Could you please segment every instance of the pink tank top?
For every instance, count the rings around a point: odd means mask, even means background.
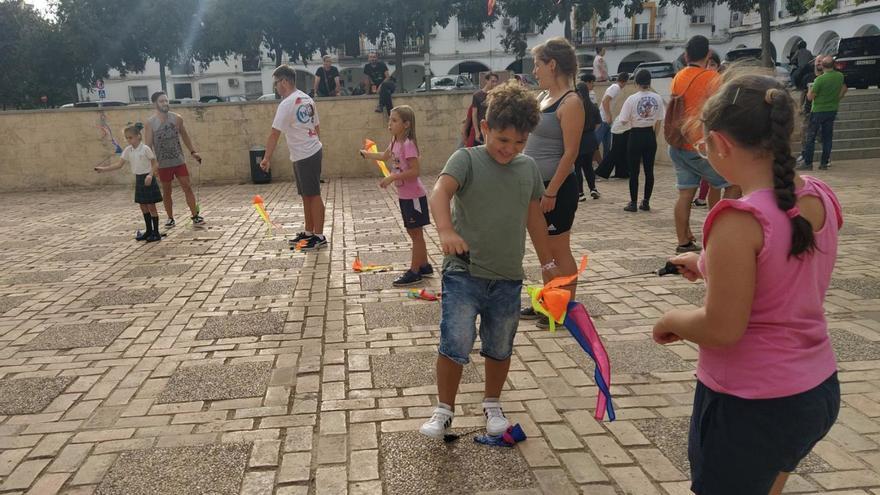
[[[824,313],[824,301],[837,255],[838,232],[843,223],[840,204],[831,189],[824,183],[814,178],[804,176],[805,185],[796,192],[798,197],[815,196],[822,201],[826,214],[825,224],[815,233],[816,249],[799,257],[789,257],[791,242],[791,224],[787,214],[779,209],[772,189],[760,190],[738,200],[726,200],[719,202],[706,219],[703,230],[704,244],[709,237],[714,219],[724,210],[731,208],[751,213],[762,225],[764,242],[757,259],[756,287],[748,326],[742,338],[735,345],[722,349],[700,346],[697,374],[699,380],[714,391],[749,399],[763,399],[789,396],[810,390],[828,378],[836,369],[836,359],[831,345]],[[706,258],[712,254],[704,250],[699,266],[702,273],[706,275]]]

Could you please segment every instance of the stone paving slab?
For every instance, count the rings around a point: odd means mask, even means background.
[[[57,325],[42,331],[39,335],[24,346],[22,350],[43,350],[66,349],[89,347],[102,347],[110,345],[130,324],[130,322],[115,322],[99,323],[94,322],[90,323],[65,325]]]
[[[34,414],[42,411],[74,381],[73,377],[34,377],[30,378],[5,378],[0,381],[0,415]]]
[[[271,363],[263,362],[249,362],[231,365],[205,365],[193,366],[179,370],[172,375],[167,386],[158,398],[158,403],[183,402],[209,400],[220,400],[262,396],[265,392],[270,376]]]
[[[414,301],[401,304],[370,303],[364,304],[364,314],[367,328],[371,329],[405,325],[417,326],[424,325],[439,325],[440,303],[423,301]],[[382,288],[389,288],[389,284]]]
[[[180,264],[157,264],[142,266],[140,266],[128,272],[124,277],[128,278],[159,277],[176,276],[184,274],[191,268],[191,264]]]
[[[54,261],[96,261],[108,255],[110,251],[110,249],[94,248],[88,250],[67,252],[59,254],[52,258]]]
[[[212,317],[207,319],[204,326],[195,337],[199,340],[242,337],[247,336],[258,336],[283,333],[284,327],[285,315],[279,312],[261,312],[259,313],[248,313],[235,315]]]
[[[857,278],[833,278],[831,286],[834,288],[841,289],[866,299],[880,299],[880,278],[870,277],[859,277]]]
[[[267,296],[290,294],[293,292],[294,284],[294,280],[267,280],[269,281],[247,282],[235,282],[225,294],[226,298],[250,297]]]
[[[244,443],[229,443],[225,444],[192,447],[162,448],[125,452],[118,457],[97,489],[96,495],[180,495],[186,493],[193,493],[217,495],[239,495],[252,444]]]
[[[107,290],[101,291],[96,295],[87,301],[91,306],[106,306],[129,305],[152,303],[156,301],[165,291],[158,288],[145,288],[143,289],[129,289]]]
[[[845,330],[832,328],[830,332],[835,353],[837,357],[838,361],[857,361],[880,360],[880,342],[871,341]]]
[[[2,296],[0,299],[0,314],[4,313],[19,306],[21,304],[29,299],[28,296]]]
[[[373,386],[377,388],[402,388],[426,386],[436,384],[436,379],[434,370],[437,357],[437,353],[433,352],[428,353],[420,352],[399,352],[394,354],[375,356],[371,356],[371,365],[373,380]],[[479,368],[472,361],[463,368],[461,383],[480,383],[484,381]]]
[[[280,271],[296,269],[302,267],[304,259],[302,258],[272,258],[270,259],[251,260],[244,264],[243,271],[255,272],[268,271]]]
[[[55,270],[39,271],[35,270],[33,271],[14,273],[5,277],[0,281],[0,285],[7,284],[15,285],[34,284],[40,284],[60,282],[71,276],[70,270]]]

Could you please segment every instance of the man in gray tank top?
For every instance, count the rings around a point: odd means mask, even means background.
[[[194,227],[203,227],[205,222],[200,213],[191,185],[185,157],[181,145],[181,138],[195,160],[201,163],[201,157],[194,147],[184,125],[183,119],[180,115],[170,111],[170,105],[167,95],[161,91],[157,91],[150,97],[155,107],[154,113],[149,119],[145,128],[145,141],[152,149],[159,164],[159,177],[163,192],[164,205],[168,218],[165,225],[167,229],[175,226],[173,210],[172,193],[173,179],[176,177],[185,195],[186,201],[192,214],[191,218]]]

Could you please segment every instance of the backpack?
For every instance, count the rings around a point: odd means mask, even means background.
[[[677,148],[683,148],[689,144],[683,130],[687,118],[684,97],[688,90],[695,80],[704,74],[712,71],[704,70],[691,79],[684,91],[680,95],[672,94],[668,105],[666,109],[666,116],[664,122],[664,136],[667,144]]]

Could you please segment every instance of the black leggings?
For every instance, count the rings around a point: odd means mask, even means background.
[[[630,200],[636,203],[638,193],[640,164],[640,160],[644,166],[645,178],[644,201],[650,200],[654,184],[654,164],[657,147],[656,136],[653,127],[646,128],[634,128],[630,131],[627,146],[627,161],[629,173]]]
[[[575,171],[577,175],[578,189],[579,194],[584,194],[583,184],[584,176],[586,176],[586,180],[590,191],[596,190],[596,175],[592,165],[593,152],[586,154],[579,154],[575,162]]]

